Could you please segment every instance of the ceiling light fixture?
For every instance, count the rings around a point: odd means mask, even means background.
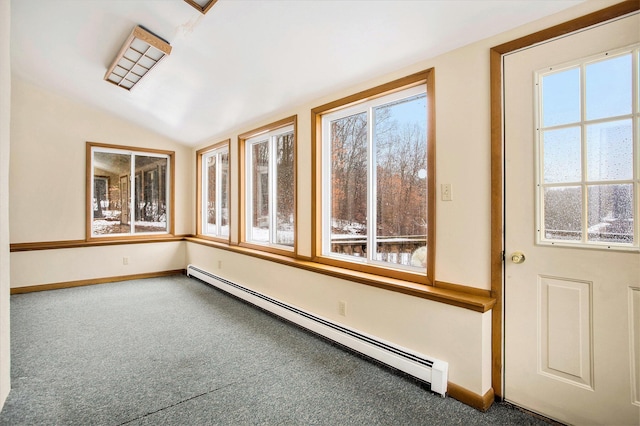
[[[131,33],[123,45],[121,49],[106,72],[104,79],[109,82],[130,91],[156,64],[166,56],[170,54],[172,48],[168,42],[164,40],[140,26],[136,26]]]
[[[217,1],[218,0],[183,0],[187,3],[195,8],[203,14],[206,14],[212,7]]]

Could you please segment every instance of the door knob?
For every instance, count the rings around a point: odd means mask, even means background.
[[[517,252],[512,253],[511,258],[512,262],[518,264],[524,263],[525,259],[525,257],[524,253],[516,251]]]

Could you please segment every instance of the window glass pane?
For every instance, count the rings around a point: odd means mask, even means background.
[[[633,223],[634,219],[633,208],[633,188],[631,184],[624,184],[622,185],[596,185],[588,187],[588,239],[591,241],[597,241],[621,243],[633,243]]]
[[[543,126],[547,127],[578,122],[580,121],[580,68],[571,69],[544,76],[542,80],[543,102],[542,101],[543,115]]]
[[[576,182],[581,181],[581,132],[580,127],[566,128],[542,132],[542,146],[544,151],[543,160],[543,172],[544,176],[543,181],[547,183]]]
[[[125,234],[130,232],[130,187],[131,155],[123,154],[93,151],[93,174],[94,184],[92,235],[100,235]]]
[[[220,236],[229,236],[229,160],[229,155],[226,151],[220,155],[220,170],[221,168],[220,187],[221,196],[220,205]]]
[[[633,154],[632,131],[632,120],[622,120],[591,125],[587,126],[587,153],[588,179],[592,181],[596,180],[633,179]]]
[[[206,192],[205,196],[206,208],[205,233],[212,235],[217,235],[216,206],[216,183],[217,156],[215,153],[206,158]]]
[[[374,129],[376,189],[376,231],[374,249],[374,260],[408,266],[426,267],[426,256],[417,254],[412,261],[412,253],[419,249],[419,253],[426,249],[427,198],[426,107],[426,95],[422,94],[417,96],[374,108]]]
[[[632,84],[631,54],[621,56],[594,63],[586,66],[586,116],[588,120],[631,114]]]
[[[167,198],[166,177],[168,159],[141,155],[135,155],[135,233],[162,232],[167,232]]]
[[[277,176],[276,189],[277,207],[276,216],[276,243],[281,245],[294,246],[294,134],[291,132],[276,136],[276,172]]]
[[[251,193],[252,216],[250,226],[250,238],[252,241],[268,243],[270,238],[269,233],[270,226],[269,215],[269,148],[268,141],[264,141],[250,145],[252,162],[251,167],[252,195]]]
[[[366,256],[367,234],[367,114],[363,112],[335,120],[330,123],[331,163],[331,252],[361,257]]]
[[[553,187],[544,189],[544,238],[556,240],[581,240],[582,236],[582,192],[581,187]]]

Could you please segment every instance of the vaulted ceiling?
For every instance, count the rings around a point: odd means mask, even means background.
[[[371,0],[220,0],[204,15],[182,0],[11,0],[11,56],[13,76],[117,115],[185,144],[196,146],[239,126],[250,125],[261,118],[370,78],[385,74],[481,39],[486,38],[577,4],[583,0]],[[104,81],[104,73],[135,25],[142,25],[170,43],[173,51],[130,92]]]

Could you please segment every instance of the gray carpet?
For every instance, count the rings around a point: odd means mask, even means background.
[[[546,422],[504,404],[496,404],[485,414],[449,398],[443,398],[429,391],[428,386],[361,357],[196,280],[181,275],[11,296],[12,390],[0,416],[1,425],[206,425],[213,424],[236,425],[250,424],[287,425],[315,424],[334,425],[419,425],[442,424],[485,425],[508,424],[541,425]]]

